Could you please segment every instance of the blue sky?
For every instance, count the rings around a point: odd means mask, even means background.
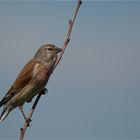
[[[26,133],[26,138],[47,139],[89,139],[129,139],[140,138],[140,108],[139,110],[140,102],[140,43],[140,1],[84,1],[77,18],[73,30],[70,42],[61,62],[53,74],[47,86],[49,93],[42,97],[33,116],[31,126]],[[62,46],[67,29],[68,21],[73,15],[73,11],[76,5],[76,1],[69,2],[63,1],[59,2],[41,1],[10,1],[0,1],[0,63],[1,67],[0,82],[0,99],[4,96],[11,85],[22,68],[30,58],[32,58],[37,49],[42,45],[46,43],[52,43],[58,46]],[[0,126],[0,139],[17,139],[19,135],[19,129],[23,124],[23,118],[18,109],[15,109]],[[31,104],[26,104],[24,108],[27,113]]]

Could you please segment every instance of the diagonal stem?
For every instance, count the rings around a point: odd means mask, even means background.
[[[73,18],[69,20],[69,24],[67,34],[63,45],[61,54],[60,55],[57,60],[53,70],[55,69],[62,58],[62,57],[67,46],[70,40],[70,37],[74,23],[78,13],[80,7],[82,3],[82,1],[80,0],[78,0],[77,6],[75,10]],[[37,105],[37,102],[38,104],[40,98],[42,95],[43,93],[44,95],[46,90],[42,90],[38,95],[28,115],[28,119],[29,121],[25,121],[23,128],[19,129],[22,131],[20,131],[20,135],[19,140],[23,140],[24,138],[24,137],[27,127],[29,127],[30,121]]]
[[[58,59],[57,60],[56,65],[55,63],[54,69],[55,69],[62,58],[62,57],[67,46],[70,40],[70,36],[73,28],[74,23],[78,13],[80,7],[82,3],[82,1],[80,0],[78,0],[77,6],[75,10],[73,18],[69,20],[69,25],[66,37],[62,48],[62,51]]]

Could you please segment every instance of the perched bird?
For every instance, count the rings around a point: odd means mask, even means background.
[[[0,107],[4,105],[3,110],[0,117],[0,122],[2,122],[13,109],[17,107],[22,107],[25,102],[31,102],[32,98],[37,95],[40,91],[44,89],[47,83],[55,65],[57,58],[57,54],[62,51],[62,49],[57,47],[54,45],[50,44],[46,44],[39,48],[35,55],[34,56],[24,67],[19,74],[17,78],[11,87],[8,92],[0,102]]]

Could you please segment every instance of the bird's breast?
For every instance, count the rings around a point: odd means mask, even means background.
[[[37,63],[34,67],[34,69],[33,73],[34,77],[37,81],[38,82],[42,83],[43,82],[47,82],[53,70],[51,65],[47,64],[42,64],[44,65],[38,64]]]

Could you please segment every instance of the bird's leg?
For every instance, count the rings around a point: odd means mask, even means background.
[[[27,118],[23,110],[23,106],[19,106],[19,110],[20,110],[26,122]]]
[[[27,126],[30,126],[31,119],[26,117],[26,116],[23,110],[23,106],[19,106],[19,108],[27,124]]]

